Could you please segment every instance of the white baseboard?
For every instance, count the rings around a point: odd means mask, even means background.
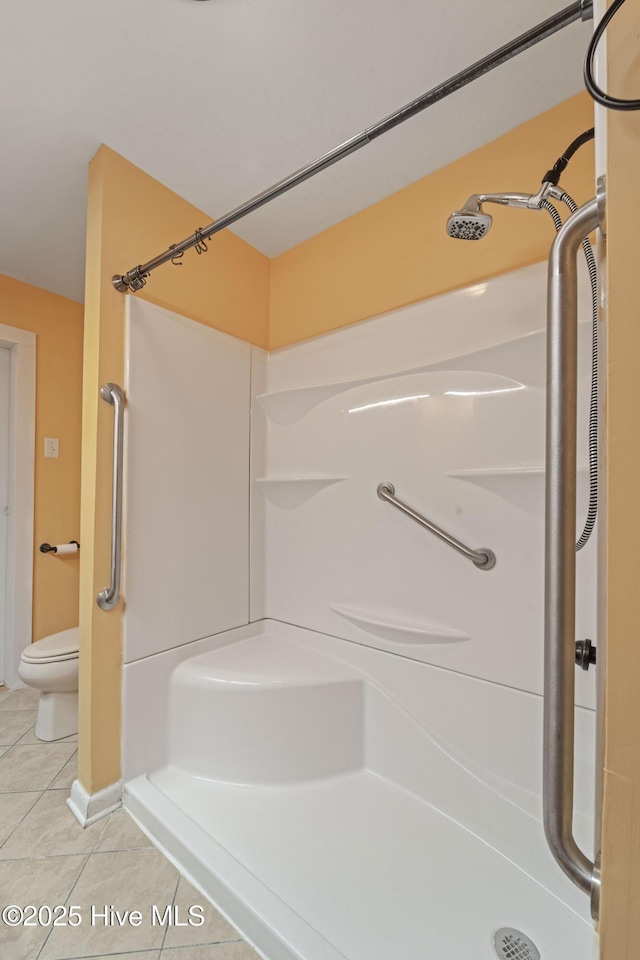
[[[123,783],[119,781],[93,794],[88,793],[79,780],[74,780],[71,789],[71,796],[66,800],[69,807],[76,818],[83,828],[87,827],[118,809],[122,804],[122,797]]]

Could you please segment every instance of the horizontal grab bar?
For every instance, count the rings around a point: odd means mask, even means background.
[[[496,563],[496,557],[493,551],[488,548],[480,548],[476,550],[470,548],[435,524],[419,514],[407,505],[395,497],[395,489],[392,483],[388,482],[378,484],[377,491],[378,496],[396,507],[468,559],[472,561],[479,569],[487,571],[492,569]]]

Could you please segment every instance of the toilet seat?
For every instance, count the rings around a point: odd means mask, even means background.
[[[40,664],[55,663],[78,659],[78,653],[60,656],[53,656],[49,657],[41,656],[32,657],[27,655],[23,652],[21,659],[25,662],[29,663]]]
[[[77,659],[79,655],[78,636],[78,628],[72,628],[46,637],[30,645],[23,650],[21,658],[24,662],[38,664],[57,663]]]

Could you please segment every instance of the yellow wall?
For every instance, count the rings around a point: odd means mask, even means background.
[[[110,278],[151,257],[212,219],[106,147],[102,147],[90,164],[89,181],[84,350],[81,550],[80,645],[80,720],[79,779],[91,794],[120,779],[120,715],[122,603],[110,613],[99,610],[95,597],[109,582],[113,409],[98,399],[99,386],[108,381],[124,382],[124,324],[126,296],[115,291]],[[157,271],[141,296],[260,346],[267,346],[268,330],[269,259],[228,231],[211,241],[209,254],[185,256],[183,266],[168,265]]]
[[[640,382],[640,298],[638,288],[638,245],[637,220],[640,209],[640,113],[607,111],[607,328],[606,447],[607,529],[605,552],[605,621],[606,651],[605,670],[604,797],[602,835],[602,876],[601,933],[602,960],[636,960],[640,954],[640,664],[638,653],[640,613],[640,553],[640,512],[637,507],[640,472]],[[640,71],[637,56],[640,16],[638,4],[626,4],[607,30],[608,89],[616,96],[640,97]]]
[[[83,305],[27,284],[0,275],[0,323],[36,333],[36,404],[34,539],[33,640],[78,624],[79,556],[61,558],[42,554],[37,549],[41,542],[57,543],[80,538],[80,473]],[[44,436],[59,438],[59,459],[44,459]]]
[[[471,193],[510,191],[536,192],[544,174],[573,138],[593,124],[593,103],[586,93],[578,95],[512,131],[275,258],[271,265],[270,349],[274,349],[547,258],[554,227],[546,213],[502,208],[493,204],[486,209],[494,216],[494,228],[483,241],[474,243],[453,240],[446,235],[445,226],[449,213],[460,208]],[[561,183],[579,202],[593,195],[593,149],[591,143],[576,154]]]

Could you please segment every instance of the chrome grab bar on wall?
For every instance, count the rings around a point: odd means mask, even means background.
[[[378,496],[396,507],[474,563],[475,566],[482,570],[490,570],[496,565],[496,555],[488,548],[482,548],[475,550],[471,549],[431,521],[426,519],[394,496],[396,490],[391,482],[383,482],[378,485],[377,492]]]
[[[114,406],[113,464],[112,511],[111,534],[111,561],[110,586],[100,592],[97,598],[98,607],[106,611],[111,610],[118,604],[120,597],[121,575],[122,517],[123,483],[124,419],[124,394],[121,388],[113,383],[107,383],[100,390],[101,399]]]
[[[591,897],[593,917],[597,919],[600,881],[598,869],[577,846],[573,833],[575,667],[576,474],[577,352],[578,306],[577,281],[577,254],[582,242],[600,223],[598,201],[594,199],[575,211],[560,230],[552,246],[549,260],[548,287],[546,457],[544,730],[543,793],[545,835],[554,858],[570,879]]]

